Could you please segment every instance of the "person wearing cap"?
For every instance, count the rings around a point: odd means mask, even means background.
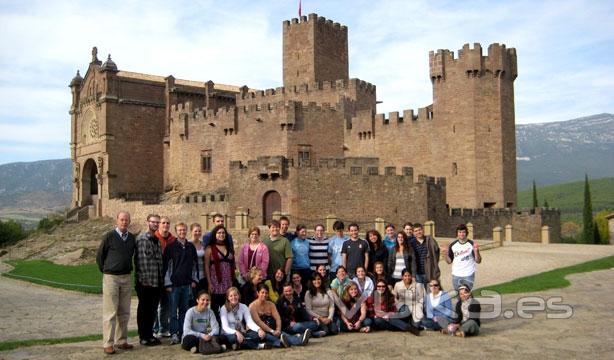
[[[480,304],[472,295],[470,286],[461,282],[458,289],[459,293],[459,300],[456,304],[455,310],[456,316],[452,325],[448,329],[449,332],[453,332],[455,336],[465,337],[470,336],[478,336],[480,329],[480,316],[481,308]]]

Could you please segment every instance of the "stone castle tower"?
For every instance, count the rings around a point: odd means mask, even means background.
[[[456,58],[449,49],[429,53],[430,75],[433,86],[433,104],[417,110],[376,114],[376,86],[349,76],[347,27],[313,14],[299,18],[283,22],[283,87],[261,90],[240,86],[177,79],[120,70],[110,58],[103,64],[94,52],[85,77],[77,75],[70,84],[73,95],[71,152],[74,166],[73,206],[76,210],[88,207],[93,215],[111,215],[120,208],[174,214],[189,222],[213,211],[228,214],[244,210],[253,224],[266,223],[274,211],[280,211],[308,224],[318,222],[329,213],[350,220],[371,219],[378,216],[392,222],[437,220],[444,224],[452,208],[515,208],[516,198],[514,93],[513,83],[517,75],[515,49],[492,43],[485,57],[479,44],[465,45]]]

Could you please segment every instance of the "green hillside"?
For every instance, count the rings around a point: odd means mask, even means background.
[[[538,202],[541,207],[546,199],[550,207],[559,208],[561,211],[562,221],[574,221],[581,224],[582,211],[584,195],[584,181],[552,185],[540,187],[537,183]],[[589,180],[590,186],[593,210],[596,213],[604,209],[609,209],[614,211],[614,178],[608,177],[594,180]],[[532,206],[532,189],[530,189],[518,192],[518,206],[521,208],[528,208]]]

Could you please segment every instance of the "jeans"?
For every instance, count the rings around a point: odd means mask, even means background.
[[[153,331],[152,333],[153,326],[156,316],[156,311],[158,304],[160,293],[160,289],[157,287],[143,286],[137,283],[136,287],[136,292],[139,300],[137,310],[137,322],[139,337],[142,340],[149,340],[153,338]]]
[[[361,324],[361,328],[369,326],[369,327],[372,326],[373,322],[372,319],[367,317],[367,318],[364,319]],[[353,330],[348,329],[346,324],[344,323],[346,322],[341,321],[341,331],[348,332],[353,331],[357,331],[360,329],[351,329]]]
[[[317,327],[315,331],[311,331],[315,333],[314,334],[319,331],[323,331],[327,335],[335,335],[339,333],[340,324],[339,323],[339,319],[335,317],[328,325],[320,323]]]
[[[480,328],[476,321],[472,319],[466,321],[461,324],[460,329],[466,336],[477,336],[479,333]]]
[[[426,285],[428,281],[426,274],[416,274],[415,276],[416,282],[421,283],[426,286],[425,287],[425,288],[429,288]]]
[[[460,286],[462,282],[463,284],[469,286],[470,289],[474,289],[473,288],[475,277],[475,273],[472,274],[464,277],[456,276],[452,275],[452,281],[454,289],[458,291],[459,286]]]
[[[380,330],[403,331],[407,331],[410,327],[409,323],[398,318],[391,318],[387,320],[379,317],[375,317],[373,321],[376,328]]]
[[[316,331],[318,329],[318,325],[313,321],[306,321],[302,322],[297,322],[293,325],[285,328],[284,331],[285,332],[289,334],[302,334],[308,329],[312,332]]]
[[[164,333],[169,331],[169,293],[163,290],[159,298],[159,305],[157,308],[157,314],[153,328],[153,333]]]
[[[229,345],[236,344],[242,349],[257,349],[260,339],[257,332],[250,330],[246,331],[248,332],[242,333],[244,337],[244,341],[240,344],[238,343],[236,334],[225,334],[220,336],[220,342]]]
[[[444,317],[440,316],[432,319],[430,318],[423,318],[420,323],[423,327],[437,331],[441,329],[446,329],[449,323],[449,320]]]
[[[191,290],[190,285],[183,285],[185,286],[173,287],[171,292],[169,301],[170,319],[170,330],[171,334],[181,335],[182,332],[185,315],[188,309],[189,303],[191,296]]]

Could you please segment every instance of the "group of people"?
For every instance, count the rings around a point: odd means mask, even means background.
[[[147,218],[147,230],[136,237],[128,231],[130,213],[120,212],[116,218],[116,228],[104,236],[97,253],[97,262],[103,275],[103,346],[105,354],[114,354],[116,348],[126,350],[134,348],[127,341],[127,324],[129,319],[133,264],[136,294],[138,298],[137,320],[140,345],[159,346],[161,337],[170,337],[170,342],[192,352],[215,353],[231,349],[257,349],[306,345],[311,337],[321,337],[346,332],[370,332],[374,330],[408,331],[415,335],[427,329],[464,337],[479,334],[481,305],[471,294],[475,279],[476,264],[482,261],[477,243],[467,238],[468,232],[466,225],[458,225],[456,239],[447,247],[440,247],[433,237],[425,236],[422,224],[405,223],[399,232],[392,223],[386,226],[384,237],[376,230],[368,230],[365,240],[361,238],[358,223],[349,224],[346,237],[343,221],[334,222],[334,236],[326,238],[324,225],[315,225],[313,237],[307,237],[307,226],[298,225],[294,233],[288,232],[290,221],[286,216],[268,223],[268,236],[262,236],[258,227],[249,229],[247,241],[235,251],[234,239],[225,227],[223,215],[214,216],[214,228],[204,234],[200,224],[176,223],[172,235],[170,218],[151,214]],[[441,250],[445,252],[445,260],[452,265],[452,281],[455,293],[448,293],[441,288],[439,262]],[[459,298],[453,308],[452,297],[457,294]]]

